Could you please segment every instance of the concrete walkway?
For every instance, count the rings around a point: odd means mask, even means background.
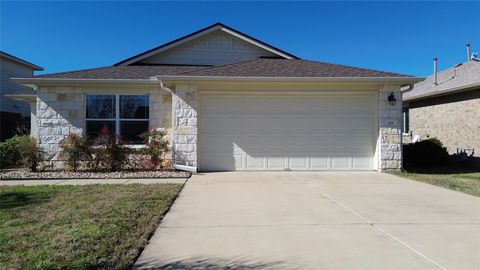
[[[192,176],[136,263],[134,269],[395,269],[480,269],[480,198],[434,186],[380,173],[341,173],[337,172],[309,173],[284,172],[280,173],[215,173]]]
[[[184,184],[187,180],[187,178],[167,178],[161,179],[157,178],[147,179],[142,178],[140,179],[67,179],[45,180],[0,180],[0,186],[5,186],[24,185],[28,186],[39,185],[81,185],[104,184],[148,184],[169,183],[173,183]]]

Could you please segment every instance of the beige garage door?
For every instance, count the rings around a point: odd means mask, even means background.
[[[229,95],[201,94],[199,105],[199,170],[204,171],[260,170],[372,170],[374,153],[375,99],[374,94],[324,95],[296,96],[280,95]]]

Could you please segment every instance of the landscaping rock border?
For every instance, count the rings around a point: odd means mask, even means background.
[[[33,172],[25,170],[20,169],[16,170],[8,170],[0,171],[0,180],[31,180],[46,179],[44,180],[55,179],[129,179],[152,178],[189,178],[192,174],[189,172],[174,170],[139,171],[139,170],[110,172],[104,171],[100,172],[88,171],[76,171],[78,172],[57,170]]]

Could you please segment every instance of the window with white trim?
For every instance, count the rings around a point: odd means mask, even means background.
[[[138,136],[148,130],[149,122],[149,95],[86,95],[86,135],[91,138],[97,137],[102,131],[117,135],[132,144],[143,144],[145,141]]]

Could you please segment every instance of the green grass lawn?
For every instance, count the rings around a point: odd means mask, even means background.
[[[464,173],[440,173],[436,174],[430,173],[415,173],[404,172],[400,173],[396,173],[396,175],[431,184],[447,188],[454,190],[459,191],[480,197],[480,172]]]
[[[0,269],[128,269],[133,263],[181,189],[183,185],[171,184],[157,184],[155,185],[100,185],[78,186],[28,186],[0,187]]]

